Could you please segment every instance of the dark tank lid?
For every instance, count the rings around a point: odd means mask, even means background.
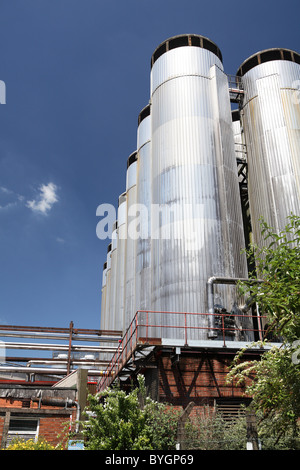
[[[252,55],[242,63],[237,72],[237,76],[242,76],[246,74],[250,70],[260,64],[271,61],[278,60],[285,60],[295,62],[300,64],[300,54],[294,51],[288,49],[278,48],[273,48],[271,49],[267,49],[256,53]]]
[[[124,202],[126,201],[126,192],[122,193],[119,197],[118,202],[118,207]]]
[[[142,109],[138,117],[138,125],[140,125],[140,124],[144,119],[150,115],[150,104],[147,105],[147,106]]]
[[[136,151],[132,153],[129,157],[127,161],[127,168],[137,160],[137,153]]]
[[[185,34],[172,37],[168,39],[159,45],[154,52],[151,58],[151,68],[156,60],[161,56],[168,51],[179,47],[190,46],[198,47],[203,48],[212,52],[223,62],[221,51],[217,45],[209,39],[203,36],[191,34]]]

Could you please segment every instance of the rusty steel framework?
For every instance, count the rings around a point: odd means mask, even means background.
[[[241,78],[235,75],[229,75],[227,74],[229,90],[230,100],[232,103],[236,103],[240,104],[242,101],[244,94],[243,86],[242,83]]]

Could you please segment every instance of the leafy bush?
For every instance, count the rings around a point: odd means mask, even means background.
[[[144,377],[138,375],[138,380],[139,386],[127,394],[118,388],[108,389],[94,396],[90,394],[88,398],[89,405],[86,411],[87,421],[83,422],[85,441],[85,448],[89,450],[142,450],[165,449],[175,449],[178,413],[171,407],[154,401],[147,397],[144,382]]]
[[[57,450],[57,447],[54,446],[47,442],[44,438],[40,438],[36,441],[33,439],[26,440],[18,438],[14,438],[6,450]]]

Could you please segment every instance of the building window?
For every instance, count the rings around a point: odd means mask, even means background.
[[[9,445],[13,439],[18,438],[23,440],[27,440],[32,439],[36,441],[38,436],[39,421],[38,419],[22,418],[18,418],[12,417],[10,420],[8,433],[7,440],[7,445]]]

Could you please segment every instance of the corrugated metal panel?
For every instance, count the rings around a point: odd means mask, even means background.
[[[138,127],[137,136],[137,150],[138,154],[137,167],[137,203],[140,209],[139,215],[140,227],[140,235],[136,241],[136,305],[135,310],[151,310],[151,116],[149,115],[142,120]]]
[[[111,308],[110,310],[111,300],[111,244],[109,244],[107,252],[107,259],[106,261],[107,265],[106,274],[106,298],[105,311],[103,327],[104,329],[108,329],[109,322],[109,318],[111,314]]]
[[[101,305],[101,312],[100,325],[100,329],[104,329],[105,316],[106,298],[106,262],[105,262],[103,267],[102,278],[102,286]]]
[[[246,261],[241,258],[240,251],[244,246],[241,211],[231,118],[228,82],[218,58],[208,51],[189,47],[183,47],[166,53],[154,63],[152,74],[152,203],[160,206],[160,217],[156,226],[152,218],[152,310],[191,312],[207,312],[206,283],[210,276],[245,276]],[[233,297],[223,294],[231,288],[216,288],[216,303],[227,303],[228,310],[232,307]],[[178,336],[178,331],[167,329],[161,333],[167,337]],[[199,336],[206,338],[207,332],[203,331]],[[204,327],[208,318],[202,318]],[[175,317],[169,320],[176,325]]]
[[[297,80],[299,80],[299,64],[293,62],[285,61],[278,61],[274,61],[266,62],[255,67],[245,74],[242,78],[243,87],[245,94],[244,104],[245,102],[246,104],[249,100],[258,95],[258,92],[256,80],[261,78],[270,76],[274,75],[278,75],[278,83],[280,88],[295,88]]]
[[[115,320],[115,330],[125,330],[124,321],[124,303],[125,269],[126,244],[127,232],[127,209],[126,192],[120,195],[118,203],[118,258],[117,265],[116,288]]]
[[[290,144],[291,158],[292,171],[295,177],[298,194],[299,198],[300,190],[300,170],[299,159],[300,137],[300,96],[299,89],[296,88],[297,82],[299,86],[299,81],[294,81],[294,88],[281,89],[281,96],[283,107],[285,120],[287,128],[289,144]]]
[[[245,74],[242,79],[245,92],[242,115],[247,144],[249,181],[248,185],[251,215],[254,239],[257,243],[262,244],[258,219],[263,216],[267,223],[279,231],[286,225],[286,217],[291,213],[300,214],[299,158],[300,150],[300,104],[295,101],[296,86],[300,77],[300,64],[282,60],[269,62],[258,65]]]
[[[157,59],[152,68],[151,75],[151,95],[155,92],[156,88],[167,81],[173,78],[192,75],[198,76],[199,75],[208,76],[210,67],[216,64],[220,69],[224,69],[222,63],[216,55],[205,49],[200,49],[197,47],[181,47],[169,51]]]
[[[137,167],[137,160],[131,162],[130,156],[127,171],[126,195],[127,203],[127,224],[126,222],[127,230],[126,248],[125,263],[125,284],[124,289],[125,289],[124,318],[124,326],[126,331],[131,322],[135,313],[135,272],[136,250],[135,252],[136,245],[134,236],[129,232],[135,227],[136,213],[135,207],[136,205],[136,189]]]
[[[117,251],[118,243],[118,237],[117,222],[115,222],[112,233],[111,252],[111,268],[110,291],[110,310],[108,318],[108,329],[110,330],[117,329],[116,320],[116,301],[117,293],[116,289],[117,277],[118,265],[117,267],[118,259],[118,249]]]

